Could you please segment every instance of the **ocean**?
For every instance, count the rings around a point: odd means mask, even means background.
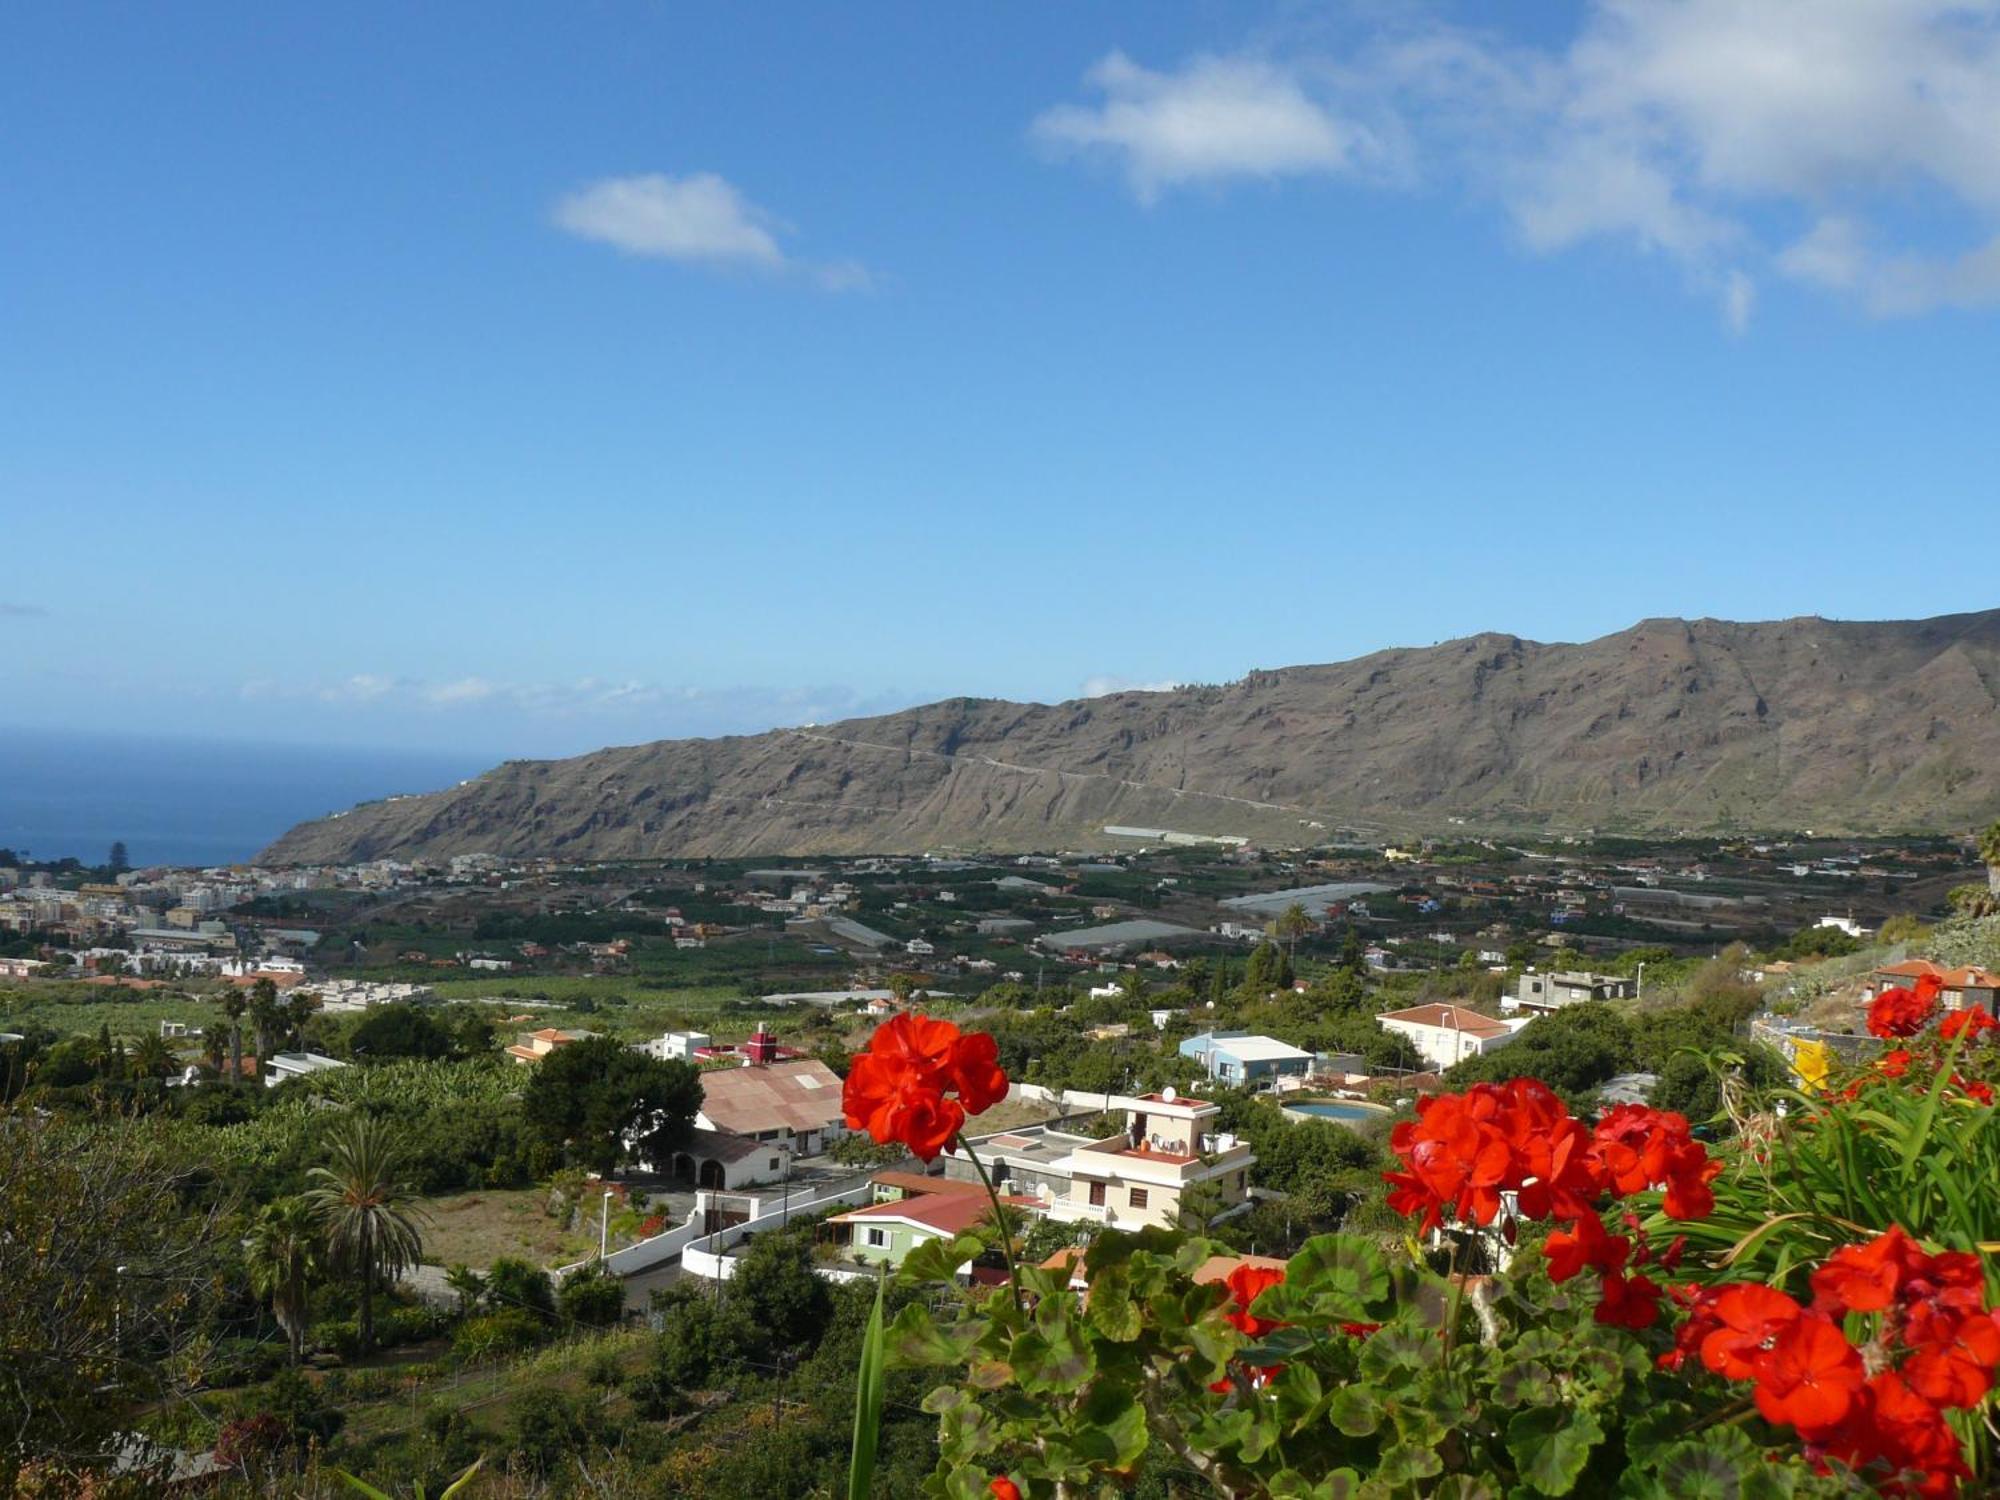
[[[203,865],[247,860],[294,824],[379,797],[441,789],[496,765],[497,756],[120,737],[0,728],[0,846],[46,860],[72,856],[92,865],[106,860],[112,842],[123,840],[133,864]]]

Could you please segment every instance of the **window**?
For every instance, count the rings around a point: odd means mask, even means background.
[[[889,1243],[888,1230],[877,1227],[868,1227],[865,1232],[866,1243],[869,1247],[878,1248],[886,1247]]]
[[[1103,1206],[1106,1202],[1106,1192],[1105,1185],[1101,1182],[1090,1182],[1088,1201],[1093,1206]]]
[[[1129,1190],[1129,1206],[1136,1210],[1148,1208],[1149,1198],[1148,1190],[1134,1187]]]
[[[777,1171],[781,1169],[781,1158],[774,1156],[769,1159],[768,1166],[768,1170]]]

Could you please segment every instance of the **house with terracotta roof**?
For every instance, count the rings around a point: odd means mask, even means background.
[[[913,1249],[932,1240],[951,1239],[989,1219],[993,1209],[982,1187],[949,1179],[922,1177],[907,1173],[883,1173],[874,1179],[879,1201],[830,1217],[826,1222],[827,1237],[855,1261],[897,1267]],[[1017,1234],[1034,1206],[1032,1200],[1016,1197],[1002,1200],[1020,1212],[1011,1215]]]
[[[1378,1023],[1385,1029],[1408,1037],[1427,1062],[1439,1069],[1447,1068],[1460,1061],[1492,1051],[1509,1042],[1530,1022],[1528,1017],[1509,1020],[1496,1019],[1460,1005],[1432,1003],[1377,1015]]]
[[[701,1077],[705,1099],[695,1121],[698,1129],[730,1133],[761,1142],[777,1142],[790,1147],[799,1156],[817,1155],[845,1134],[841,1079],[823,1062],[813,1057],[786,1060],[752,1061],[743,1066],[704,1071]]]
[[[586,1031],[566,1031],[553,1028],[544,1028],[524,1034],[518,1042],[503,1049],[517,1064],[530,1065],[537,1063],[558,1048],[576,1041],[588,1039],[596,1034]]]
[[[1994,1013],[1996,998],[2000,998],[2000,975],[1974,966],[1951,968],[1923,959],[1914,959],[1880,967],[1873,972],[1864,991],[1865,998],[1871,1000],[1887,989],[1908,988],[1921,978],[1935,976],[1941,983],[1940,1005],[1949,1012],[1980,1006]]]

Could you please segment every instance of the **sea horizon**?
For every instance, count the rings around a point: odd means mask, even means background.
[[[123,842],[133,866],[244,863],[294,825],[377,798],[446,788],[500,763],[500,755],[351,746],[317,747],[262,742],[11,728],[0,729],[0,847],[47,862],[72,857],[91,865],[105,862],[113,842]]]

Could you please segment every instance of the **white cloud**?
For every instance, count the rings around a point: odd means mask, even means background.
[[[1085,698],[1095,698],[1123,692],[1166,692],[1174,690],[1182,685],[1179,681],[1167,680],[1148,682],[1135,680],[1112,674],[1100,674],[1089,677],[1081,684],[1079,696]]]
[[[1666,259],[1740,331],[1765,274],[1843,297],[1880,316],[2000,302],[2000,0],[1587,0],[1574,33],[1556,45],[1529,45],[1425,20],[1387,22],[1341,53],[1196,59],[1159,73],[1114,54],[1091,75],[1105,102],[1050,110],[1034,126],[1045,141],[1114,154],[1142,197],[1195,181],[1319,172],[1455,188],[1496,203],[1528,250],[1552,254],[1591,240],[1614,240]]]
[[[493,696],[496,691],[495,685],[476,675],[426,688],[423,693],[426,702],[438,705],[481,702]]]
[[[1352,170],[1373,153],[1368,132],[1309,96],[1303,82],[1288,69],[1254,58],[1197,57],[1171,74],[1152,71],[1115,51],[1090,70],[1087,81],[1104,96],[1100,105],[1062,105],[1044,112],[1031,126],[1034,137],[1053,150],[1108,156],[1123,170],[1134,193],[1146,202],[1175,185],[1245,176],[1266,178]]]
[[[1755,303],[1756,289],[1752,279],[1740,270],[1731,270],[1724,275],[1722,295],[1724,322],[1733,333],[1741,334],[1747,330]]]
[[[872,283],[868,271],[852,260],[822,265],[793,259],[781,246],[780,238],[790,227],[745,198],[730,182],[711,172],[678,177],[657,173],[601,179],[558,199],[551,214],[557,226],[579,237],[609,245],[627,254],[717,268],[745,268],[767,272],[800,272],[827,290],[863,290]]]
[[[506,681],[478,675],[435,681],[360,672],[328,682],[260,678],[242,684],[239,695],[249,701],[318,704],[347,718],[390,716],[404,724],[414,717],[491,724],[571,723],[583,734],[595,723],[603,732],[658,737],[690,733],[733,733],[814,721],[825,722],[906,707],[913,699],[900,693],[866,695],[846,687],[670,687],[646,681],[589,676],[561,681]]]
[[[43,618],[49,613],[45,608],[39,606],[12,602],[0,601],[0,618]]]

